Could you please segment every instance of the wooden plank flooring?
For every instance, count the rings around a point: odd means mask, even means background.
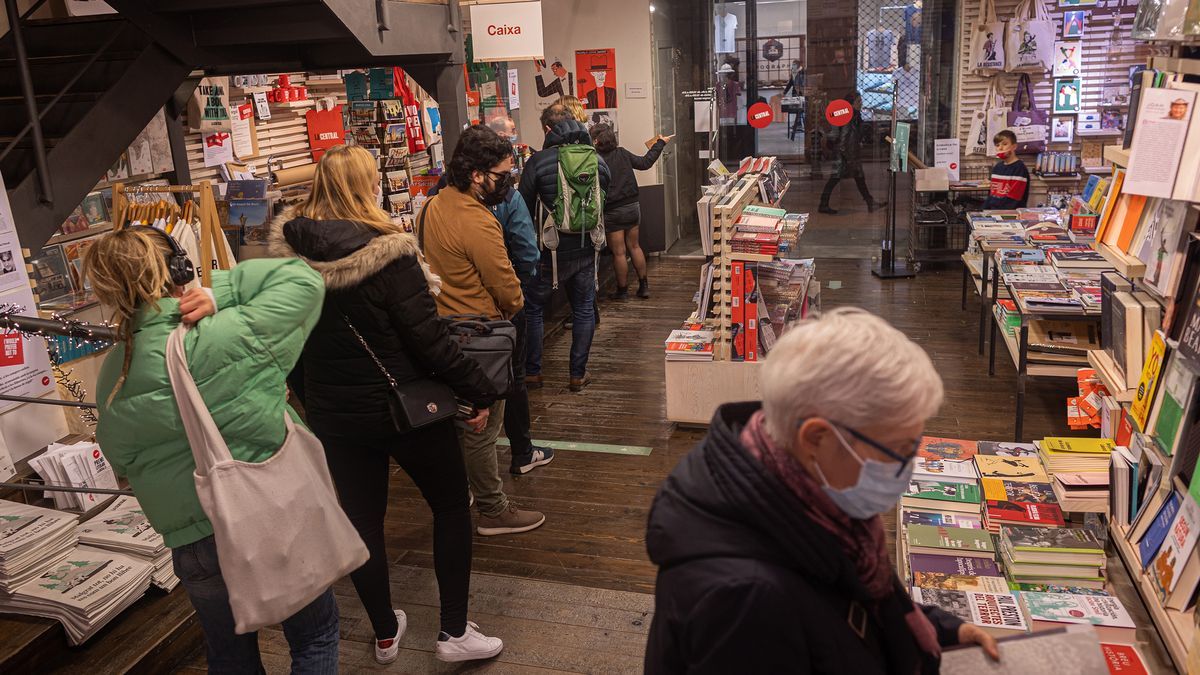
[[[649,456],[562,451],[552,464],[521,477],[505,476],[505,488],[518,504],[546,512],[544,527],[526,534],[475,539],[471,616],[486,630],[506,640],[506,654],[495,662],[463,667],[458,672],[637,672],[652,607],[655,569],[646,556],[643,537],[650,503],[661,480],[704,434],[700,429],[680,429],[664,421],[662,340],[687,317],[699,277],[698,262],[664,259],[651,264],[652,299],[603,302],[589,369],[594,383],[578,395],[566,391],[569,332],[549,336],[545,353],[546,387],[532,395],[534,435],[539,438],[653,447]],[[947,389],[946,405],[928,427],[928,434],[1006,440],[1012,435],[1015,375],[1010,361],[1000,361],[995,379],[986,376],[986,358],[976,354],[978,304],[959,309],[960,267],[925,271],[914,280],[883,282],[871,276],[869,261],[822,259],[817,263],[825,308],[853,303],[887,318],[927,349],[942,373]],[[418,492],[399,468],[393,468],[390,506],[386,528],[395,602],[410,614],[403,658],[387,670],[394,672],[448,672],[430,656],[437,617],[433,580],[431,517]],[[342,656],[346,672],[372,669],[369,627],[351,587],[343,581],[337,588],[342,617]],[[1029,386],[1027,435],[1035,437],[1066,432],[1063,404],[1073,384],[1037,381]],[[263,632],[264,661],[271,673],[287,671],[286,644],[277,630]],[[188,667],[203,668],[203,652],[194,653]],[[501,466],[508,464],[508,450],[502,449]]]

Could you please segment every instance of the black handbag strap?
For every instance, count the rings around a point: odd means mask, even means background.
[[[394,389],[398,388],[397,382],[374,352],[365,339],[344,313],[341,313],[342,318],[358,340],[361,345],[374,362],[389,384]]]
[[[416,226],[417,228],[418,246],[420,251],[424,252],[424,228],[425,216],[428,206],[437,195],[433,197],[428,198],[422,206],[419,213],[418,213]]]

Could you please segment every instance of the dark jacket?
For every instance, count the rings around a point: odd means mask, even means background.
[[[921,654],[903,616],[913,605],[897,578],[895,593],[882,603],[872,602],[835,536],[803,516],[796,495],[743,448],[738,437],[759,403],[739,403],[722,406],[715,414],[707,437],[681,461],[662,485],[651,509],[646,544],[651,560],[659,566],[656,589],[656,610],[649,636],[645,661],[646,673],[835,673],[911,675],[916,672],[937,672],[935,659]],[[925,608],[943,645],[957,642],[958,619],[938,609]],[[856,626],[865,625],[862,636],[849,625],[852,617]]]
[[[572,143],[593,144],[585,126],[572,118],[561,122],[546,135],[543,149],[531,156],[526,163],[518,189],[534,219],[535,227],[541,228],[537,208],[539,201],[547,211],[551,211],[558,191],[558,146]],[[558,251],[560,259],[594,251],[589,237],[562,236]],[[602,157],[597,159],[601,189],[606,195],[609,189],[610,177],[609,169]],[[549,261],[549,251],[543,251],[543,261]]]
[[[832,139],[835,144],[835,171],[839,177],[852,177],[862,172],[861,159],[864,124],[861,116],[861,112],[856,110],[850,122],[840,128],[836,128]]]
[[[351,221],[316,221],[286,212],[271,224],[270,251],[275,257],[299,257],[323,276],[327,290],[319,321],[305,345],[301,361],[289,381],[306,410],[308,422],[319,435],[387,435],[395,432],[388,404],[388,382],[342,318],[344,313],[399,384],[437,379],[449,385],[458,397],[481,409],[491,406],[497,395],[484,372],[451,341],[429,288],[439,282],[419,260],[416,237],[405,233],[383,235]]]
[[[645,155],[639,156],[621,147],[617,147],[613,151],[601,155],[610,172],[610,181],[605,201],[605,210],[609,211],[638,201],[639,190],[634,170],[649,170],[659,158],[665,146],[665,142],[660,139],[654,143]]]

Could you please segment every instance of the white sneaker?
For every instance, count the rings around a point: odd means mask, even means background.
[[[445,662],[457,662],[493,658],[503,650],[503,642],[499,638],[487,637],[479,632],[477,624],[468,621],[465,633],[461,637],[453,638],[444,633],[440,633],[436,646],[436,658]]]
[[[391,639],[375,641],[375,660],[381,664],[390,664],[398,659],[400,645],[400,641],[406,630],[407,624],[407,618],[405,613],[401,610],[394,610],[395,615],[398,623],[398,629],[395,637]]]

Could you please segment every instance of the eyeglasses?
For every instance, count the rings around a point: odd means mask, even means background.
[[[862,442],[881,452],[888,457],[897,461],[899,466],[895,476],[900,476],[906,469],[908,465],[915,458],[920,445],[920,440],[911,441],[902,451],[906,454],[901,454],[891,449],[885,445],[846,425],[830,420],[826,420],[844,430],[857,440]],[[806,420],[802,419],[800,425]]]
[[[516,178],[519,173],[515,167],[506,172],[498,172],[487,170],[486,173],[489,174],[498,180],[502,179],[506,176]]]

